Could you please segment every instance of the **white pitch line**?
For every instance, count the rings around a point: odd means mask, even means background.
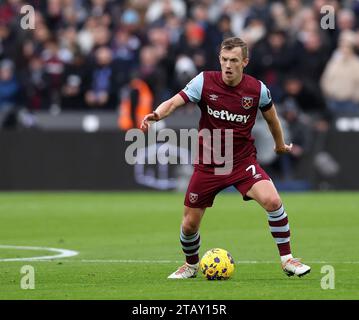
[[[4,245],[0,245],[0,249],[9,249],[24,250],[43,251],[47,251],[59,253],[60,254],[48,256],[26,257],[28,258],[10,258],[0,259],[0,262],[5,262],[26,261],[47,261],[57,259],[67,258],[78,255],[80,253],[79,252],[72,250],[62,249],[56,248],[40,247],[22,246]]]
[[[4,245],[0,245],[0,250],[3,249],[29,250],[38,251],[47,251],[59,253],[60,254],[48,256],[27,257],[23,258],[10,258],[0,259],[0,262],[11,262],[26,261],[47,262],[51,262],[58,259],[62,259],[61,262],[94,263],[115,263],[124,264],[128,263],[151,264],[162,264],[183,263],[183,260],[167,260],[133,259],[78,259],[68,260],[63,259],[75,256],[79,254],[79,252],[72,250],[56,248],[41,247],[23,246]],[[236,264],[277,264],[279,261],[267,260],[244,260],[240,261],[236,261]],[[359,264],[359,261],[322,261],[315,260],[311,261],[307,261],[307,263],[320,264],[334,264],[338,263],[343,264]]]
[[[142,264],[151,263],[161,264],[172,263],[181,263],[184,261],[182,260],[139,260],[131,259],[133,260],[111,259],[108,260],[104,259],[82,259],[81,262],[86,263],[144,263]]]

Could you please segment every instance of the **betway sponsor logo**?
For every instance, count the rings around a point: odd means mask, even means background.
[[[222,110],[220,111],[211,109],[207,104],[207,108],[208,114],[218,119],[220,119],[230,121],[237,122],[241,123],[246,124],[250,116],[251,115],[243,115],[231,113],[226,110]]]

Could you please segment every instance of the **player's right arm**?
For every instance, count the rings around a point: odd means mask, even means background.
[[[200,101],[201,97],[204,79],[203,72],[201,72],[187,84],[185,88],[177,94],[168,100],[161,103],[155,111],[145,116],[142,122],[141,127],[142,130],[146,130],[150,127],[150,122],[154,121],[158,121],[168,116],[175,110],[179,107],[189,102],[197,103]]]
[[[142,121],[141,125],[141,129],[143,130],[147,130],[150,126],[150,122],[154,121],[158,121],[167,117],[179,107],[185,104],[184,100],[180,94],[176,94],[176,95],[169,99],[163,102],[157,107],[155,111],[151,113],[146,115]]]

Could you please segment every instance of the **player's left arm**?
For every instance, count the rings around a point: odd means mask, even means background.
[[[269,90],[264,83],[260,81],[260,89],[259,108],[262,112],[262,114],[268,125],[270,131],[273,137],[275,144],[274,151],[279,154],[291,152],[292,144],[287,145],[284,140],[284,136],[281,124],[274,105],[272,99],[271,95]]]
[[[279,154],[286,153],[290,153],[292,149],[293,144],[291,142],[288,146],[284,140],[284,136],[282,128],[279,117],[278,116],[274,104],[272,104],[272,106],[266,110],[261,112],[268,125],[270,131],[273,137],[275,144],[275,149],[274,147],[275,152]]]

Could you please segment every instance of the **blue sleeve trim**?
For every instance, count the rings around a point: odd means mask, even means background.
[[[260,109],[264,109],[268,110],[272,105],[272,100],[270,92],[268,88],[260,81],[261,85],[261,89],[259,103],[259,107]],[[264,111],[266,110],[262,110]]]
[[[204,81],[203,72],[199,74],[189,82],[183,90],[183,91],[188,97],[191,102],[198,103],[201,99],[202,92],[203,86]]]

